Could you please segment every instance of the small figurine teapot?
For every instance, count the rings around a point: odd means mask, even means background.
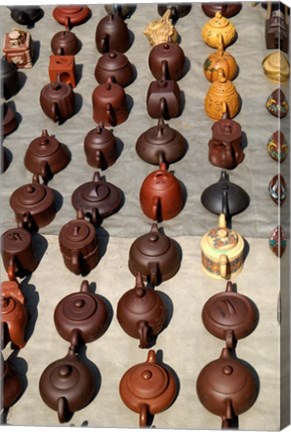
[[[209,20],[203,27],[201,33],[203,39],[205,43],[213,48],[218,48],[222,37],[223,46],[226,47],[230,45],[234,40],[236,36],[236,31],[234,26],[231,21],[224,17],[222,15],[220,12],[216,12],[214,17]]]
[[[208,116],[212,119],[216,120],[220,120],[225,111],[225,107],[224,102],[227,106],[228,112],[230,118],[232,118],[239,112],[240,108],[240,98],[235,87],[229,79],[228,81],[224,75],[223,69],[220,68],[218,71],[218,79],[212,83],[206,95],[204,104],[205,110]]]
[[[144,29],[144,34],[148,40],[151,45],[156,45],[162,43],[167,43],[170,37],[173,43],[177,43],[179,36],[177,31],[175,27],[172,23],[171,16],[171,10],[167,9],[162,17],[149,22],[145,30]]]
[[[206,59],[204,63],[203,70],[204,68],[204,74],[208,81],[212,82],[218,79],[218,72],[220,68],[223,69],[224,74],[225,78],[231,81],[234,79],[238,71],[238,67],[235,58],[229,53],[224,51],[222,37],[221,33],[218,36],[219,41],[218,44],[218,48],[216,52],[210,54]]]
[[[202,269],[209,277],[216,279],[229,279],[232,277],[237,276],[242,269],[244,256],[243,257],[244,247],[244,241],[240,234],[226,227],[226,222],[225,215],[221,214],[219,217],[219,224],[218,228],[214,228],[209,231],[202,237],[201,242]]]

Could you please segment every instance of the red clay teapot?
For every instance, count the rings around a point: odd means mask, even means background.
[[[100,20],[97,26],[95,36],[96,46],[99,52],[103,54],[111,51],[115,50],[122,53],[126,52],[130,46],[130,37],[128,29],[126,23],[116,14],[109,14]]]
[[[79,25],[85,22],[91,15],[91,11],[88,6],[84,5],[62,5],[54,8],[53,12],[53,16],[55,20],[69,29],[74,26]]]
[[[166,308],[159,294],[153,290],[145,287],[140,273],[137,273],[136,278],[136,283],[134,288],[126,292],[120,299],[117,306],[117,318],[124,331],[130,336],[139,340],[140,344],[139,345],[140,348],[149,348],[150,340],[162,330],[166,320]]]
[[[178,180],[172,173],[168,171],[165,163],[160,163],[160,169],[153,172],[148,175],[143,182],[140,191],[140,204],[145,215],[154,220],[160,221],[170,219],[179,214],[184,204],[184,199],[182,189]]]

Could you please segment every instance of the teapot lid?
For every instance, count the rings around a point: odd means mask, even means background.
[[[114,213],[121,207],[122,197],[120,189],[111,183],[101,179],[99,172],[95,172],[94,176],[92,181],[81,185],[73,192],[72,197],[72,204],[76,210],[82,208],[86,214],[87,209],[91,210],[94,208],[98,210],[100,216],[104,218],[109,216]]]
[[[33,180],[33,183],[22,186],[12,193],[10,200],[11,206],[14,209],[32,206],[44,201],[48,195],[49,187],[41,184]]]
[[[53,17],[60,23],[68,26],[77,25],[83,23],[89,16],[91,11],[88,6],[84,5],[71,5],[67,6],[63,5],[61,6],[56,6],[53,11]]]
[[[161,164],[160,162],[160,169],[154,171],[147,176],[144,181],[143,185],[145,184],[152,189],[156,191],[163,191],[167,188],[172,184],[178,181],[174,175],[171,172],[167,171],[167,167],[166,163],[162,162]]]
[[[99,98],[111,101],[113,97],[117,99],[122,98],[123,98],[125,94],[124,90],[120,85],[113,82],[111,78],[112,77],[108,77],[106,82],[98,85],[93,92],[93,98]]]
[[[105,128],[103,123],[99,123],[96,127],[88,132],[85,138],[85,143],[88,145],[98,145],[103,144],[110,141],[113,137],[113,133],[109,130]]]
[[[176,131],[167,124],[164,122],[163,118],[159,118],[157,125],[148,129],[145,133],[146,138],[150,143],[155,145],[166,144],[171,142],[175,139],[176,135]]]
[[[90,242],[92,235],[95,239],[95,231],[93,226],[88,221],[80,219],[76,219],[71,221],[70,221],[63,226],[60,233],[61,238],[63,244],[64,242],[68,248],[70,244],[72,248],[77,247],[76,243],[84,242],[85,243]]]
[[[140,237],[136,240],[137,244],[137,249],[143,254],[148,256],[153,257],[159,256],[165,254],[169,250],[170,246],[170,239],[166,235],[161,233],[158,229],[157,223],[153,223],[150,232]]]
[[[53,36],[52,43],[64,43],[64,42],[68,43],[68,44],[76,41],[77,39],[76,35],[71,31],[69,30],[63,30],[59,32],[58,32]]]
[[[224,142],[228,142],[236,140],[240,138],[242,134],[240,124],[231,119],[223,119],[214,123],[212,127],[213,134],[219,141]]]
[[[248,206],[250,202],[250,199],[247,193],[239,186],[229,181],[229,177],[226,171],[221,171],[221,176],[218,182],[213,184],[204,190],[201,196],[201,201],[204,206],[211,212],[217,214],[224,213],[227,219],[231,216],[239,213],[245,210]]]
[[[111,51],[102,55],[99,59],[97,65],[99,67],[106,70],[106,71],[110,71],[114,72],[117,70],[124,68],[129,62],[128,58],[123,53],[115,51]]]
[[[72,87],[68,84],[62,81],[55,81],[44,86],[41,91],[41,95],[44,97],[47,97],[56,101],[58,101],[63,98],[69,94],[73,92]]]
[[[3,250],[13,255],[18,253],[26,249],[32,242],[32,237],[29,231],[23,228],[17,227],[19,228],[13,228],[6,231],[2,234],[1,238],[1,242]]]
[[[232,349],[234,341],[233,338],[238,339],[242,338],[248,335],[253,331],[257,324],[257,315],[255,307],[248,297],[245,296],[234,291],[233,285],[231,281],[227,281],[226,290],[215,295],[210,298],[203,307],[202,316],[202,320],[205,326],[210,333],[219,338],[227,340],[227,346]]]
[[[28,151],[32,154],[36,156],[42,157],[49,156],[53,154],[59,149],[60,145],[59,141],[53,137],[48,134],[47,130],[43,130],[41,136],[33,140],[29,145]]]

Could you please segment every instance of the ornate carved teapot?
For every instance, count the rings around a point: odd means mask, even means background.
[[[223,70],[225,78],[231,81],[236,77],[238,71],[238,67],[235,59],[232,55],[225,51],[224,51],[222,39],[222,35],[219,33],[218,40],[219,38],[218,48],[215,52],[210,54],[206,59],[203,66],[204,74],[208,81],[213,82],[219,78],[218,73],[219,69]]]
[[[218,48],[221,42],[220,35],[222,38],[223,46],[226,47],[230,45],[234,40],[236,36],[236,31],[234,25],[225,17],[219,12],[216,12],[214,17],[207,22],[203,27],[201,33],[203,39],[205,43],[213,48]]]
[[[173,43],[177,43],[179,38],[178,32],[175,27],[172,23],[171,16],[171,10],[167,9],[161,18],[156,19],[149,22],[145,30],[144,29],[144,34],[148,40],[151,45],[156,45],[162,43],[167,43],[170,37]]]

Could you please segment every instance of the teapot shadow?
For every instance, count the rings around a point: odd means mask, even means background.
[[[111,324],[113,317],[114,313],[113,308],[109,300],[101,294],[98,292],[98,288],[96,282],[92,282],[91,284],[90,282],[90,292],[97,294],[105,304],[107,313],[108,313],[108,319],[105,325],[105,328],[103,334],[102,332],[102,336],[107,331]],[[96,291],[97,289],[97,293]]]
[[[38,315],[37,307],[39,303],[40,298],[35,286],[29,283],[31,276],[27,276],[21,283],[21,290],[26,300],[26,306],[28,314],[28,322],[25,331],[25,338],[27,342],[30,339],[34,331]]]

